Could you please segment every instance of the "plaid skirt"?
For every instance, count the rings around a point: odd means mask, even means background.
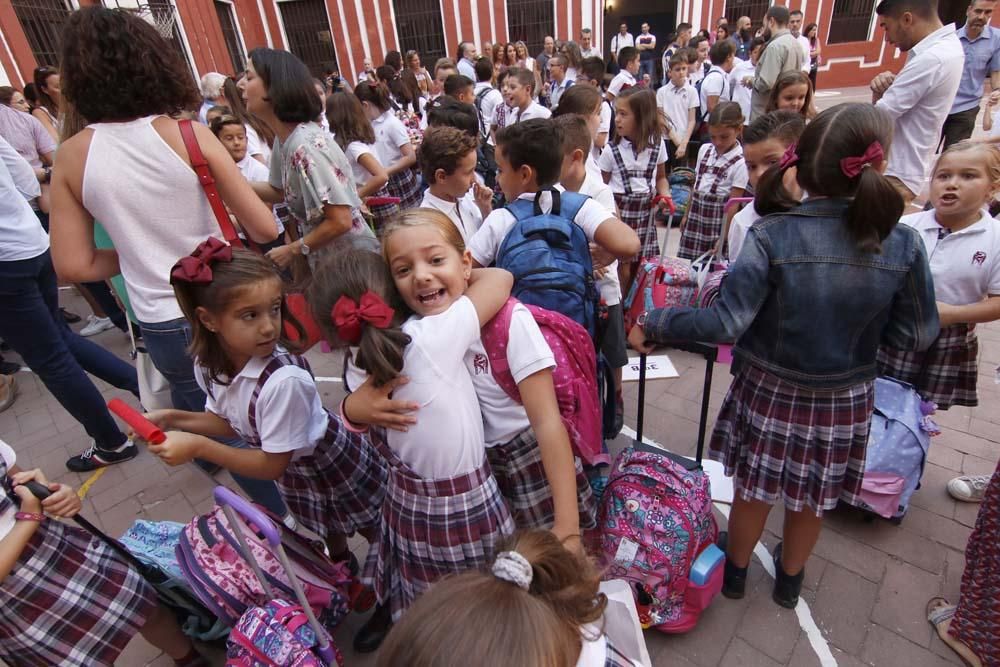
[[[102,543],[83,530],[49,519],[34,534],[11,573],[0,584],[0,658],[11,667],[53,665],[90,667],[114,665],[120,653],[153,613],[158,603],[155,591],[139,574]]]
[[[422,192],[416,176],[412,169],[406,169],[389,177],[387,187],[389,192],[392,196],[400,198],[398,209],[403,211],[420,206],[422,199]]]
[[[555,521],[554,504],[550,486],[543,467],[540,449],[533,431],[530,427],[508,442],[485,450],[498,486],[506,501],[517,529],[551,529]],[[597,505],[589,482],[579,458],[574,456],[578,498],[579,521],[581,530],[595,529]]]
[[[1000,579],[1000,495],[1000,464],[998,464],[987,489],[965,552],[966,565],[962,578],[960,599],[949,630],[951,635],[967,644],[980,659],[983,665],[1000,665]]]
[[[955,405],[975,407],[979,404],[976,388],[978,369],[978,340],[973,326],[959,324],[942,328],[938,337],[927,350],[920,352],[904,351],[883,347],[878,352],[878,375],[894,378],[913,385],[924,399],[937,403],[939,409],[947,409]]]
[[[786,510],[801,511],[808,507],[818,516],[835,507],[840,499],[856,506],[864,474],[866,451],[874,399],[873,382],[866,382],[841,390],[815,391],[798,387],[756,367],[746,365],[736,375],[720,410],[710,444],[710,458],[723,463],[727,475],[735,476],[736,488],[743,499],[773,504],[783,498]]]
[[[614,193],[614,199],[619,211],[619,219],[637,232],[641,245],[640,253],[632,257],[630,261],[635,262],[643,259],[657,257],[661,254],[655,224],[652,218],[651,194],[647,192],[630,194]]]
[[[696,259],[713,248],[720,238],[725,217],[725,203],[727,199],[727,194],[716,194],[701,192],[696,190],[692,192],[686,223],[681,233],[678,257],[691,260]]]
[[[277,481],[280,492],[291,514],[307,528],[325,540],[331,532],[347,535],[373,529],[379,524],[386,489],[388,465],[366,436],[349,432],[335,415],[329,414],[327,432],[312,454],[292,461],[284,474]]]
[[[400,211],[400,207],[396,204],[389,204],[377,206],[368,206],[368,209],[372,216],[375,230],[380,233],[384,225],[388,223],[390,219]],[[391,196],[386,186],[384,187],[374,196],[381,197],[386,197]]]
[[[485,456],[482,466],[473,472],[450,479],[423,480],[404,467],[394,466],[390,469],[388,488],[382,508],[383,518],[377,535],[369,550],[361,581],[373,589],[380,604],[390,603],[393,621],[398,620],[410,605],[437,580],[446,575],[488,566],[502,540],[515,532],[514,524]]]

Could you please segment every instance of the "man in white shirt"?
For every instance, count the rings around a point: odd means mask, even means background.
[[[626,23],[620,23],[619,32],[612,38],[610,48],[612,55],[617,59],[620,51],[627,47],[634,47],[635,43],[633,35],[628,32],[628,28]]]
[[[808,73],[810,69],[810,61],[811,45],[808,38],[801,33],[803,18],[803,12],[800,10],[793,10],[790,12],[789,27],[789,31],[803,49],[804,55],[802,70]]]
[[[887,42],[910,54],[898,76],[888,72],[881,73],[872,80],[873,103],[895,121],[895,131],[886,172],[908,204],[923,190],[926,175],[940,138],[941,129],[951,107],[960,83],[964,62],[964,53],[953,24],[943,26],[937,14],[936,0],[884,0],[875,8]]]
[[[580,35],[580,44],[581,54],[583,58],[594,57],[602,58],[601,50],[595,45],[592,42],[593,37],[591,28],[582,28]]]
[[[652,78],[655,74],[655,64],[656,36],[650,33],[650,27],[648,23],[641,24],[641,34],[635,38],[635,47],[639,50],[640,56],[640,61],[639,80],[642,80],[644,75],[648,74]]]
[[[369,58],[365,58],[363,62],[363,70],[357,74],[357,83],[361,83],[370,80],[375,82],[376,78],[372,60]]]
[[[458,47],[457,52],[457,65],[458,73],[470,79],[473,83],[476,79],[474,68],[475,48],[473,42],[461,42]]]

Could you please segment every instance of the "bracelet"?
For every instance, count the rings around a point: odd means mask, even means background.
[[[42,513],[16,512],[15,515],[15,521],[32,521],[36,522],[41,523],[45,520],[46,516]]]
[[[339,412],[343,425],[349,432],[356,433],[366,433],[369,429],[368,425],[366,425],[362,428],[353,424],[346,415],[345,408],[346,400],[346,396],[342,401],[339,408]]]

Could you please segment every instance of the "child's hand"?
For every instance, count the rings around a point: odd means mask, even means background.
[[[997,105],[1000,101],[1000,90],[991,92],[987,102],[987,108],[992,107]]]
[[[631,347],[637,351],[643,353],[648,354],[653,352],[655,348],[655,344],[648,342],[644,330],[642,326],[634,325],[628,335],[628,341]]]
[[[161,459],[166,465],[177,466],[186,463],[198,457],[201,443],[202,436],[192,434],[179,431],[169,431],[164,442],[157,444],[150,443],[148,447],[150,451]]]
[[[373,425],[403,432],[407,431],[409,426],[417,423],[416,419],[411,413],[419,409],[419,404],[411,402],[391,399],[391,395],[395,389],[408,383],[408,378],[400,376],[380,387],[376,387],[371,376],[346,399],[343,408],[345,417],[353,424],[362,424]]]
[[[473,192],[474,202],[480,210],[484,218],[487,217],[492,210],[492,200],[494,195],[494,191],[487,187],[478,183],[478,181],[473,181]]]
[[[79,512],[81,505],[80,499],[72,488],[68,485],[48,482],[42,472],[38,469],[17,472],[11,478],[15,487],[15,491],[22,501],[22,510],[26,512],[37,513],[44,511],[54,516],[69,518]],[[46,487],[52,493],[47,498],[41,501],[25,486],[30,481],[34,481]]]
[[[172,428],[171,421],[172,409],[162,409],[160,410],[154,410],[143,414],[143,417],[162,430],[167,430]]]
[[[687,142],[683,142],[679,144],[678,143],[675,153],[674,157],[680,159],[686,157],[686,151],[688,146]]]

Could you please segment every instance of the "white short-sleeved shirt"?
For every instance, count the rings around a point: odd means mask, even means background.
[[[615,213],[616,207],[610,187],[603,182],[603,178],[599,176],[595,177],[588,172],[578,192],[589,196],[610,212]],[[597,281],[597,286],[603,300],[609,307],[621,303],[621,288],[618,273],[618,260],[607,266],[608,271],[605,277]]]
[[[659,89],[656,94],[657,106],[663,111],[675,132],[682,137],[687,130],[690,110],[699,107],[698,92],[693,86],[687,83],[679,87],[671,82]],[[695,120],[697,124],[697,113]]]
[[[804,35],[800,34],[796,39],[803,51],[803,60],[802,71],[808,73],[811,68],[811,51],[812,49],[809,38]]]
[[[269,453],[295,452],[294,458],[309,455],[326,434],[329,416],[324,407],[312,375],[306,370],[294,365],[286,365],[276,370],[262,387],[256,403],[256,422],[262,450]],[[210,381],[206,369],[196,361],[194,376],[199,386],[207,395],[206,410],[223,418],[239,435],[248,436],[253,433],[249,419],[249,405],[261,374],[274,355],[280,352],[280,347],[271,357],[253,357],[228,385]]]
[[[486,127],[487,134],[495,116],[495,112],[496,108],[504,103],[502,93],[487,82],[480,82],[475,85],[474,89],[474,93],[477,99],[480,99],[479,106],[479,111]],[[481,93],[486,89],[487,93]]]
[[[270,146],[262,139],[257,131],[251,125],[245,125],[247,141],[247,155],[251,156],[256,155],[260,155],[263,159],[265,165],[269,165],[271,152]]]
[[[246,156],[241,161],[236,163],[241,173],[248,182],[268,182],[270,172],[269,168],[256,159],[248,152]],[[285,229],[280,217],[274,210],[272,205],[272,211],[274,215],[279,235],[283,234]]]
[[[990,132],[990,137],[995,137],[1000,136],[1000,108],[992,113],[992,126]]]
[[[727,239],[728,247],[728,254],[730,261],[735,261],[739,254],[745,241],[748,232],[755,222],[761,218],[755,207],[754,203],[750,203],[735,214],[731,221]]]
[[[688,82],[690,85],[695,86],[703,79],[706,73],[705,66],[705,60],[700,63],[696,63],[693,65],[689,65]]]
[[[356,185],[360,188],[365,185],[372,175],[364,166],[359,163],[361,156],[368,154],[373,156],[376,161],[380,161],[377,148],[375,144],[368,144],[358,141],[350,142],[344,152],[348,159]]]
[[[494,262],[497,253],[503,241],[516,222],[515,216],[506,208],[495,210],[484,220],[483,224],[473,237],[468,247],[474,259],[482,266],[490,266]],[[613,213],[592,199],[583,204],[573,221],[583,229],[588,240],[593,241],[598,227],[606,220],[615,217]],[[552,204],[551,193],[542,192],[540,206],[543,212],[551,212]],[[518,199],[534,200],[535,193],[523,193]]]
[[[710,192],[716,183],[716,178],[711,171],[707,171],[702,175],[700,170],[703,161],[708,160],[710,166],[725,164],[737,155],[742,156],[743,152],[742,146],[738,143],[726,153],[720,156],[712,143],[705,143],[699,150],[695,172],[700,174],[697,180],[695,190],[702,192]],[[746,189],[748,184],[748,173],[744,159],[740,159],[735,162],[720,179],[716,191],[722,194],[726,194],[733,188]]]
[[[471,191],[455,202],[451,202],[434,195],[429,188],[425,191],[420,207],[435,208],[448,216],[458,229],[467,245],[481,225],[483,220],[481,211],[475,203]]]
[[[409,134],[401,121],[390,111],[387,111],[371,122],[376,137],[375,148],[379,162],[385,167],[388,168],[402,157],[400,147],[410,144]]]
[[[748,77],[753,78],[755,74],[755,65],[749,60],[736,60],[733,68],[729,75],[730,88],[732,100],[740,105],[744,118],[744,124],[750,124],[751,109],[752,89],[742,84],[743,80]]]
[[[983,209],[980,220],[968,227],[941,237],[942,228],[936,220],[934,210],[903,216],[899,222],[917,230],[924,242],[928,256],[937,300],[956,306],[975,303],[990,295],[1000,295],[1000,222],[990,217],[988,211]]]
[[[632,87],[636,85],[636,79],[632,73],[623,69],[614,77],[609,85],[607,92],[613,96],[617,97],[624,88]]]
[[[604,99],[600,106],[600,119],[597,132],[598,135],[605,134],[606,138],[606,144],[609,139],[610,135],[612,116],[612,103]],[[591,156],[593,160],[593,166],[597,171],[597,175],[600,176],[599,169],[596,165],[601,153],[601,149],[595,144],[592,145]],[[587,168],[591,167],[590,161]]]
[[[16,505],[11,504],[6,511],[0,513],[0,540],[2,540],[9,534],[16,524],[15,514],[18,510]],[[2,456],[8,470],[16,464],[16,455],[13,449],[4,441],[0,438],[0,456]],[[1,489],[0,493],[5,493]]]
[[[464,361],[467,350],[480,339],[480,322],[472,301],[463,295],[442,314],[425,317],[412,317],[404,323],[402,330],[412,338],[404,353],[402,374],[410,381],[396,390],[393,397],[398,400],[417,402],[420,407],[416,413],[417,423],[410,426],[407,432],[387,431],[388,444],[399,458],[422,479],[446,479],[470,473],[481,466],[485,455],[483,420],[472,380]]]
[[[650,148],[645,148],[636,155],[629,140],[622,138],[618,147],[626,170],[639,170],[643,175],[630,177],[630,183],[633,193],[651,192],[655,187],[655,181],[651,183],[644,180],[644,176],[650,156]],[[625,193],[625,187],[620,171],[614,159],[611,142],[605,145],[598,163],[602,172],[610,172],[611,176],[609,185],[613,193]],[[665,144],[662,140],[659,146],[659,151],[655,159],[657,165],[667,162],[668,154]]]
[[[494,378],[488,355],[481,341],[477,339],[468,349],[465,355],[465,364],[476,390],[484,425],[485,445],[491,447],[508,442],[531,426],[524,406],[511,399]],[[537,372],[557,365],[554,356],[532,315],[522,304],[514,307],[511,318],[506,355],[512,377],[517,384]]]
[[[532,101],[523,111],[517,108],[511,109],[507,109],[505,126],[509,126],[521,121],[532,119],[547,119],[551,117],[551,111],[547,108],[534,101]]]
[[[708,96],[719,96],[719,102],[730,100],[730,87],[729,76],[721,67],[713,65],[701,82],[700,103],[702,114],[708,114]]]
[[[7,262],[34,258],[44,253],[49,247],[49,239],[28,202],[28,197],[38,197],[39,185],[33,169],[28,163],[4,138],[0,136],[0,261]]]

